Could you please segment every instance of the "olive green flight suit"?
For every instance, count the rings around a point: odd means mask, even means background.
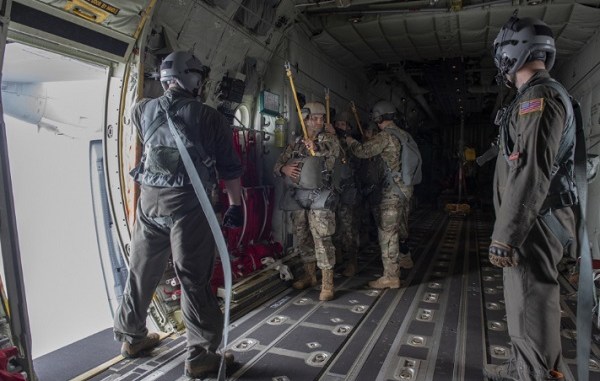
[[[542,79],[550,77],[546,70],[537,73],[519,90],[518,99],[510,110],[508,131],[513,147],[506,159],[503,154],[505,142],[501,142],[500,152],[497,161],[494,182],[494,201],[496,216],[492,239],[517,248],[520,254],[519,266],[504,268],[504,293],[508,327],[520,380],[530,381],[546,379],[549,370],[561,370],[561,318],[559,298],[560,294],[557,265],[563,255],[563,248],[560,242],[538,216],[548,193],[551,177],[551,170],[559,148],[561,135],[565,125],[566,112],[558,93],[545,84],[534,85]],[[574,238],[576,230],[573,211],[569,206],[552,211],[562,225]]]

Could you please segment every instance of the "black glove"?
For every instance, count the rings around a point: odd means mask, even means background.
[[[242,226],[244,218],[243,219],[243,214],[241,205],[230,205],[228,209],[225,213],[223,219],[223,226],[229,228],[238,228]]]
[[[493,240],[489,247],[489,259],[492,264],[498,267],[514,267],[518,265],[519,259],[519,255],[517,249],[505,244]]]

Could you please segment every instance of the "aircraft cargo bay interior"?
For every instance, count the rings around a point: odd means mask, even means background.
[[[600,380],[600,182],[596,179],[600,156],[600,0],[262,0],[0,0],[1,99],[0,153],[0,380],[259,380],[269,381],[352,380],[413,381]]]

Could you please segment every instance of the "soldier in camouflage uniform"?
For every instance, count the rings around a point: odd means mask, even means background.
[[[374,191],[380,185],[383,180],[384,174],[384,165],[380,155],[365,159],[359,159],[359,166],[356,177],[361,199],[359,207],[361,226],[359,233],[359,241],[361,249],[369,247],[372,242],[377,242],[377,225],[374,220],[375,210],[378,206],[380,199],[380,193]],[[379,131],[378,125],[371,121],[363,128],[364,136],[361,138],[363,143],[372,139]]]
[[[323,131],[325,108],[323,104],[316,102],[309,102],[303,107],[302,111],[308,135],[307,139],[298,138],[293,145],[288,145],[279,157],[274,168],[275,175],[280,177],[285,176],[290,185],[287,190],[296,201],[298,206],[297,210],[291,211],[291,218],[294,229],[295,249],[303,259],[305,273],[292,286],[297,289],[303,289],[317,284],[316,265],[322,270],[322,284],[320,296],[320,300],[330,300],[334,298],[333,275],[333,268],[335,264],[335,249],[332,238],[336,228],[335,214],[338,198],[336,190],[332,188],[331,177],[335,163],[340,153],[339,141],[335,136]],[[321,187],[313,189],[302,189],[303,179],[315,174],[306,173],[308,160],[312,155],[310,151],[314,152],[314,157],[322,158],[322,168],[317,168],[318,173],[325,173],[326,177]]]
[[[337,228],[334,237],[334,244],[336,248],[336,263],[341,264],[345,264],[343,275],[347,277],[353,276],[357,270],[358,238],[358,224],[359,220],[358,205],[359,196],[355,176],[357,172],[359,163],[357,158],[350,153],[347,145],[344,139],[341,139],[341,158],[339,187],[340,191],[340,200],[336,213],[336,222]],[[350,114],[345,110],[335,121],[335,128],[330,125],[326,126],[326,131],[342,138],[350,134],[352,130]]]
[[[370,140],[362,144],[351,137],[346,137],[346,141],[352,153],[359,158],[368,158],[380,155],[387,169],[397,175],[386,176],[377,191],[379,202],[374,210],[375,219],[378,225],[378,233],[384,271],[383,276],[376,280],[368,283],[371,288],[400,288],[400,261],[401,257],[399,235],[401,227],[403,228],[402,234],[406,234],[403,238],[407,238],[406,224],[400,224],[404,217],[400,214],[406,212],[407,208],[404,203],[408,204],[412,195],[412,187],[404,185],[400,177],[401,167],[401,153],[402,147],[400,141],[387,130],[396,129],[403,133],[394,122],[395,109],[391,103],[386,101],[380,101],[374,105],[372,117],[381,131]],[[409,254],[403,253],[403,261]]]
[[[502,365],[486,365],[484,372],[489,380],[503,381],[566,380],[560,370],[565,369],[561,354],[561,318],[559,274],[557,266],[566,250],[573,250],[575,245],[569,244],[569,237],[575,237],[576,223],[572,205],[576,199],[576,190],[573,182],[575,133],[571,103],[568,99],[562,100],[559,91],[550,85],[551,79],[548,72],[553,66],[556,50],[551,29],[539,19],[513,17],[503,26],[494,42],[494,60],[499,72],[498,78],[519,91],[500,119],[500,146],[494,181],[494,200],[496,219],[489,249],[490,263],[503,268],[504,292],[507,325],[512,347],[510,362]]]

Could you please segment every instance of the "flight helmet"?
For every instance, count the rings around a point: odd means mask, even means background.
[[[177,51],[170,54],[162,61],[160,69],[160,80],[164,90],[168,89],[168,81],[175,80],[180,87],[196,96],[201,88],[204,80],[207,76],[208,72],[208,68],[201,63],[199,59],[194,56],[191,52],[185,51]]]
[[[500,30],[493,44],[493,54],[494,62],[499,72],[499,76],[504,77],[508,74],[511,75],[515,73],[526,63],[533,60],[539,59],[544,61],[546,69],[549,70],[553,67],[556,55],[556,50],[555,43],[552,31],[545,23],[538,19],[532,18],[518,18],[515,13]]]
[[[326,114],[326,110],[324,105],[322,103],[318,102],[307,102],[302,108],[302,117],[305,119],[309,116],[313,114],[317,114],[324,115]]]
[[[385,120],[393,120],[397,112],[396,108],[394,106],[391,102],[384,100],[379,101],[373,106],[371,116],[371,120],[376,123],[380,123]]]

